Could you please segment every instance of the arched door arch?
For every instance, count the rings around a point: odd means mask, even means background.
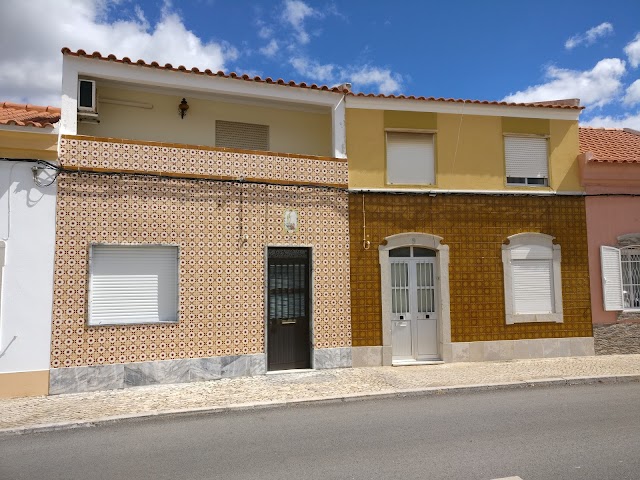
[[[379,258],[381,269],[382,326],[383,346],[383,365],[421,363],[446,359],[446,347],[450,345],[451,333],[449,299],[449,247],[441,243],[442,237],[418,232],[408,232],[387,237],[379,247]]]

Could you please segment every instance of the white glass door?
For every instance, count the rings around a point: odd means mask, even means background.
[[[393,362],[407,362],[431,360],[439,359],[437,335],[437,325],[435,256],[423,253],[427,250],[416,247],[405,247],[396,251],[396,256],[390,258],[391,274],[392,346]]]

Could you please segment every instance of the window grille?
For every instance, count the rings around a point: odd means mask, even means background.
[[[621,249],[621,267],[623,283],[622,285],[624,308],[629,309],[640,309],[640,246],[626,247]]]

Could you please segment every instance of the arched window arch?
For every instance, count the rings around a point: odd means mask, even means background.
[[[561,255],[560,246],[552,244],[554,237],[540,233],[527,232],[514,235],[508,237],[508,244],[502,246],[502,255],[504,274],[506,324],[534,322],[550,322],[563,323],[563,312],[561,278]]]

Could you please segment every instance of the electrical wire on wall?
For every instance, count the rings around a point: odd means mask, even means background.
[[[366,232],[366,221],[365,200],[365,196],[363,192],[362,199],[362,203],[363,225],[363,249],[365,250],[369,250],[371,242],[368,239]]]
[[[468,191],[431,190],[418,191],[414,190],[408,191],[390,191],[368,190],[364,189],[352,190],[346,187],[308,183],[298,183],[274,182],[266,180],[235,178],[217,178],[197,177],[186,175],[169,175],[158,173],[128,172],[116,171],[99,171],[83,170],[79,167],[73,169],[62,167],[43,160],[19,158],[21,159],[0,157],[0,161],[15,162],[19,161],[39,164],[44,168],[56,170],[55,179],[60,173],[73,174],[82,174],[96,176],[120,177],[124,176],[173,180],[181,180],[219,183],[259,185],[300,188],[305,188],[348,193],[354,193],[380,195],[409,195],[416,196],[421,195],[476,196],[541,197],[571,196],[588,197],[640,197],[640,193],[597,193],[573,192],[566,194],[559,192],[546,192],[537,190],[518,192],[484,191],[480,192]]]

